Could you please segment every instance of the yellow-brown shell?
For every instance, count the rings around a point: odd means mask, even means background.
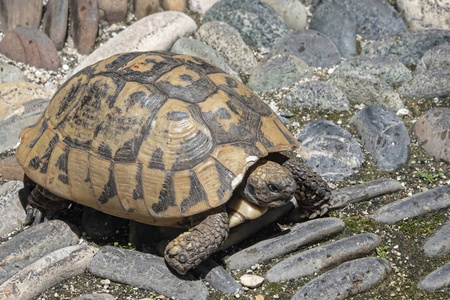
[[[218,68],[201,59],[190,56],[156,52],[136,52],[116,55],[82,70],[61,86],[36,124],[26,128],[20,134],[21,142],[16,152],[17,159],[32,180],[59,196],[113,215],[155,225],[174,225],[181,218],[203,212],[226,203],[250,166],[268,153],[288,150],[297,146],[297,142],[268,106],[244,85]]]

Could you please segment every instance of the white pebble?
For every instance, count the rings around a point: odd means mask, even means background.
[[[240,279],[241,284],[245,287],[252,288],[256,288],[260,286],[261,286],[264,281],[264,277],[263,277],[256,275],[244,274],[246,275],[241,276]]]

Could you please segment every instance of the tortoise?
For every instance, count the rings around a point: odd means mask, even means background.
[[[217,67],[197,57],[166,52],[131,52],[115,55],[85,68],[74,75],[61,86],[35,124],[24,129],[20,134],[21,142],[16,151],[16,158],[25,171],[25,181],[31,182],[33,189],[27,200],[27,219],[39,223],[42,215],[65,207],[72,201],[115,216],[153,225],[191,228],[169,242],[164,253],[166,262],[181,275],[196,266],[217,250],[226,238],[230,225],[235,226],[247,218],[257,218],[270,207],[285,205],[295,195],[300,206],[312,217],[325,214],[331,190],[321,177],[300,164],[296,163],[280,152],[297,148],[299,144],[267,104],[243,84]]]

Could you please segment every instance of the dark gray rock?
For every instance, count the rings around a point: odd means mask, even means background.
[[[339,51],[329,37],[319,32],[312,30],[299,30],[286,34],[272,49],[273,52],[285,52],[296,56],[305,61],[309,66],[326,68],[340,63],[341,59]]]
[[[113,296],[109,294],[105,293],[99,293],[97,294],[87,294],[71,299],[74,300],[114,300],[117,299]]]
[[[417,286],[419,289],[431,292],[446,291],[450,289],[450,262],[444,265],[431,273],[419,282]]]
[[[444,255],[450,253],[450,221],[447,222],[430,235],[426,240],[422,248],[427,256],[439,256]]]
[[[0,284],[4,282],[13,275],[42,257],[58,249],[77,244],[79,240],[78,237],[65,222],[54,220],[33,226],[22,232],[0,245],[0,262],[5,262],[0,265]]]
[[[64,46],[66,38],[67,33],[68,15],[68,10],[69,4],[68,0],[49,0],[46,9],[43,20],[43,29],[46,35],[51,39],[55,46],[57,50],[62,50]]]
[[[301,156],[306,162],[308,166],[312,168],[326,180],[341,180],[353,174],[355,169],[357,169],[361,166],[363,159],[362,153],[358,143],[349,132],[329,121],[325,120],[317,120],[307,124],[301,131],[297,138],[301,145],[298,151]]]
[[[278,54],[274,53],[261,64],[256,67],[251,74],[247,85],[256,92],[267,91],[288,87],[299,81],[301,79],[311,77],[312,72],[308,65],[302,60],[296,56],[282,53]]]
[[[356,53],[356,39],[357,23],[354,15],[343,6],[334,2],[326,2],[317,7],[309,24],[309,29],[323,33],[331,39],[338,49],[341,55],[346,58],[353,57]]]
[[[389,224],[394,224],[402,220],[422,215],[434,211],[450,207],[450,185],[445,185],[440,187],[420,193],[414,195],[410,197],[390,203],[384,206],[372,213],[371,218],[378,222],[381,222]]]
[[[19,190],[23,188],[23,183],[20,181],[10,181],[0,186],[0,220],[3,220],[0,223],[0,237],[3,237],[8,234],[15,230],[20,228],[25,220],[25,212],[19,198]],[[2,281],[2,269],[0,263],[0,284]],[[0,262],[1,258],[2,253],[0,253]]]
[[[305,107],[321,110],[349,110],[349,103],[346,96],[333,84],[330,82],[325,82],[314,80],[311,81],[303,82],[293,87],[289,92],[282,100],[283,105],[294,108]]]
[[[450,67],[449,69],[441,70],[429,71],[424,73],[416,74],[412,79],[401,86],[397,91],[401,95],[405,97],[420,98],[432,98],[437,97],[446,96],[450,95]]]
[[[424,55],[420,60],[415,70],[417,74],[425,73],[429,71],[442,70],[450,70],[450,43],[444,43],[440,45],[430,49]]]
[[[257,243],[230,256],[224,261],[230,269],[243,269],[248,268],[255,264],[292,252],[305,245],[333,236],[341,232],[345,229],[345,225],[341,220],[334,218],[325,218],[321,219],[317,219],[298,224],[293,227],[282,232],[278,235]]]
[[[292,300],[311,299],[319,300],[338,299],[343,299],[366,291],[377,285],[387,277],[392,270],[388,261],[384,259],[372,257],[358,259],[344,263],[307,283],[292,297]]]
[[[414,64],[418,63],[425,53],[430,49],[441,44],[450,42],[450,30],[426,30],[407,33],[380,41],[374,42],[363,48],[363,52],[362,55],[372,57],[387,56],[399,59],[404,65]]]
[[[383,178],[374,181],[353,186],[349,186],[332,191],[332,198],[330,202],[330,209],[335,209],[342,208],[350,204],[370,200],[377,197],[399,191],[403,189],[401,183],[393,179],[387,179]]]
[[[370,154],[380,169],[388,171],[395,170],[408,161],[410,156],[410,138],[406,127],[401,119],[392,111],[384,107],[376,105],[371,105],[364,108],[350,119],[350,125],[354,126],[359,136],[364,147]]]
[[[276,282],[308,276],[320,271],[350,260],[364,256],[375,250],[381,243],[381,239],[378,235],[371,233],[365,233],[346,238],[293,255],[272,267],[266,274],[266,279],[271,282]]]
[[[332,74],[331,76],[334,76],[342,74],[349,74],[372,75],[384,80],[388,84],[392,86],[396,85],[400,85],[410,80],[412,77],[411,71],[403,64],[398,60],[391,57],[381,57],[369,58],[364,56],[362,57],[356,57],[340,64]]]
[[[190,272],[185,276],[176,275],[167,267],[163,258],[149,254],[136,251],[113,247],[109,246],[105,246],[95,255],[89,267],[89,272],[94,275],[98,276],[122,283],[145,289],[153,290],[168,297],[174,297],[178,299],[206,299],[208,292],[207,288],[201,281],[195,280]]]
[[[11,82],[23,81],[27,81],[26,77],[25,76],[18,68],[11,64],[5,63],[7,62],[0,61],[0,84]]]

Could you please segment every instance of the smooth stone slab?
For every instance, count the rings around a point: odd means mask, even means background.
[[[74,300],[114,300],[117,299],[113,296],[109,294],[105,293],[100,293],[98,294],[87,294],[71,299]]]
[[[0,238],[11,232],[15,230],[20,228],[25,220],[25,212],[18,195],[19,190],[23,188],[23,183],[20,181],[10,181],[0,186],[0,219],[2,220],[0,223]],[[2,268],[0,264],[0,282],[2,282]],[[2,254],[0,250],[0,262],[3,252]],[[0,245],[0,249],[3,247]]]
[[[430,292],[445,291],[450,290],[450,262],[434,271],[428,275],[418,283],[417,287],[422,290],[425,290]]]
[[[95,247],[86,245],[75,245],[56,250],[46,255],[41,258],[14,275],[0,286],[0,298],[3,300],[26,300],[36,296],[45,290],[64,280],[83,273],[89,265],[94,255],[99,249]]]
[[[0,22],[2,26],[3,31],[10,30],[20,26],[23,27],[28,27],[38,29],[41,21],[43,1],[39,0],[2,0],[0,3]]]
[[[70,5],[71,23],[71,34],[75,47],[80,54],[90,54],[94,49],[95,41],[98,34],[99,17],[98,4],[98,0],[71,0],[69,4]]]
[[[99,16],[100,20],[104,19],[110,24],[126,21],[127,12],[127,8],[128,0],[99,0],[98,4],[99,12]]]
[[[352,175],[361,165],[363,160],[362,152],[358,143],[349,132],[330,121],[324,120],[317,120],[309,123],[303,128],[297,138],[301,145],[297,151],[306,162],[308,166],[312,168],[326,180],[341,180]]]
[[[307,14],[306,9],[303,4],[299,1],[293,0],[261,0],[274,8],[286,22],[290,29],[294,30],[298,30],[305,29],[307,25]]]
[[[167,267],[163,258],[153,255],[136,251],[108,246],[104,246],[94,257],[88,271],[94,275],[98,276],[122,283],[145,289],[153,290],[168,297],[174,297],[178,299],[206,299],[208,292],[207,288],[201,281],[195,280],[191,274],[183,275],[185,276],[176,275]]]
[[[272,90],[290,86],[302,79],[312,77],[312,71],[306,63],[301,59],[293,55],[280,53],[273,53],[261,64],[255,67],[249,78],[247,85],[249,87],[253,90],[259,92]]]
[[[170,49],[174,42],[181,37],[191,35],[197,28],[195,21],[184,13],[173,11],[165,11],[167,12],[156,13],[141,19],[128,27],[119,33],[93,52],[76,67],[72,73],[72,75],[85,67],[95,63],[112,55],[124,52],[141,51],[162,50],[166,51]]]
[[[3,159],[0,159],[0,179],[11,181],[23,180],[24,174],[24,172],[22,168],[18,163],[15,157],[16,156],[10,156]]]
[[[340,220],[336,218],[321,218],[298,224],[291,228],[286,230],[275,236],[257,243],[230,256],[224,261],[230,269],[245,269],[250,267],[255,264],[292,252],[301,247],[314,242],[336,235],[345,229],[345,224]]]
[[[15,66],[2,61],[0,61],[0,84],[12,82],[23,81],[27,81],[27,79],[25,75],[16,67]]]
[[[344,263],[307,283],[291,298],[292,300],[315,299],[317,300],[342,299],[364,292],[374,287],[387,278],[392,268],[387,260],[375,257],[367,257]]]
[[[332,197],[330,203],[330,209],[335,209],[342,208],[350,204],[354,203],[358,203],[363,201],[367,201],[380,196],[392,193],[399,191],[403,189],[401,183],[396,180],[388,178],[382,178],[377,180],[353,186],[349,186],[332,191]]]
[[[51,39],[55,46],[57,50],[62,50],[64,46],[66,38],[67,32],[68,16],[69,0],[49,0],[46,9],[43,20],[43,29],[46,35]]]
[[[286,259],[272,267],[266,274],[266,279],[271,282],[276,282],[308,276],[325,269],[349,260],[364,256],[372,252],[375,248],[381,244],[381,239],[378,235],[371,233],[365,233],[346,238],[321,246],[305,251],[301,252]]]
[[[402,120],[392,111],[382,106],[375,105],[371,105],[364,108],[351,118],[349,122],[356,130],[364,147],[372,157],[380,169],[388,171],[396,170],[402,165],[408,162],[410,155],[410,139],[408,131]]]
[[[328,81],[326,82],[315,80],[302,82],[291,89],[282,100],[283,105],[296,108],[305,107],[321,110],[349,110],[349,102],[343,92],[337,88],[337,86]]]
[[[131,0],[131,9],[137,19],[139,20],[149,15],[162,11],[162,8],[159,0]]]
[[[420,193],[414,195],[410,197],[393,202],[386,205],[375,211],[371,216],[375,221],[391,224],[394,224],[402,220],[422,215],[432,211],[450,207],[450,185],[446,185]]]
[[[415,70],[417,74],[425,73],[428,71],[442,70],[446,70],[450,69],[450,43],[444,43],[428,50],[420,60],[417,65],[416,70]]]
[[[0,245],[0,262],[4,262],[0,266],[0,283],[4,282],[9,278],[18,272],[42,257],[58,249],[77,244],[79,240],[77,236],[66,223],[58,220],[54,220],[33,226],[20,233],[9,240]]]
[[[427,256],[439,256],[444,255],[450,253],[450,221],[448,221],[445,223],[428,237],[427,238],[422,248]]]
[[[401,95],[405,97],[420,98],[431,98],[445,96],[450,95],[450,67],[449,69],[443,70],[430,71],[423,73],[415,75],[412,79],[401,86],[397,91]]]

